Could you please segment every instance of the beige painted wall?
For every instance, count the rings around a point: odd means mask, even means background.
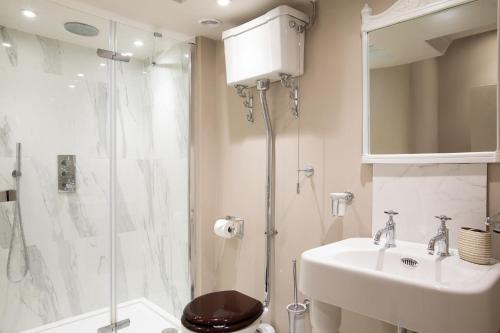
[[[370,95],[371,99],[370,104],[371,115],[370,126],[370,152],[374,154],[396,154],[413,152],[412,141],[412,131],[413,119],[411,79],[411,64],[370,70]]]
[[[433,58],[424,60],[411,64],[411,80],[412,106],[411,121],[412,153],[430,153],[438,151],[438,108],[439,96],[438,83],[439,81],[437,59]]]
[[[370,74],[371,86],[371,152],[376,154],[453,152],[474,151],[491,151],[496,149],[496,84],[497,78],[496,65],[497,31],[491,31],[455,40],[443,56],[400,66],[372,69]]]
[[[362,78],[361,67],[360,12],[365,2],[361,0],[327,0],[321,2],[317,26],[307,34],[305,74],[301,79],[300,165],[313,164],[316,172],[312,179],[301,177],[301,195],[295,194],[297,149],[297,121],[290,116],[287,91],[276,84],[271,86],[270,105],[276,136],[276,226],[279,233],[276,239],[275,269],[273,283],[273,323],[280,333],[287,332],[287,317],[285,306],[292,301],[291,261],[307,249],[349,237],[367,236],[371,235],[371,219],[372,167],[361,164],[362,112]],[[256,110],[256,122],[252,124],[246,122],[241,100],[232,88],[227,88],[225,82],[223,43],[199,38],[195,73],[195,161],[197,165],[195,173],[197,203],[195,215],[197,234],[197,294],[221,289],[237,289],[259,299],[263,298],[264,256],[264,228],[265,134],[260,106]],[[212,228],[215,219],[227,215],[237,215],[246,219],[245,236],[243,240],[224,240],[213,235]],[[344,312],[341,333],[363,333],[394,332],[393,327],[352,313]],[[329,192],[349,190],[355,193],[355,199],[344,218],[333,218],[330,214]],[[492,183],[489,200],[493,209],[500,209],[500,204],[494,205],[500,197],[500,168],[489,169]],[[378,12],[388,7],[393,0],[373,0],[367,2]]]
[[[433,58],[409,64],[370,70],[370,106],[371,118],[370,122],[371,130],[370,152],[376,154],[429,153],[438,152],[438,74],[437,59]]]
[[[496,31],[492,31],[456,40],[452,43],[445,54],[438,59],[439,65],[439,91],[440,95],[439,102],[439,152],[452,152],[471,151],[471,125],[477,111],[471,105],[471,90],[476,87],[482,87],[492,85],[496,85],[497,81],[497,35]],[[476,59],[472,63],[471,59]]]

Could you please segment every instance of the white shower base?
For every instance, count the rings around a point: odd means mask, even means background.
[[[156,305],[146,299],[142,298],[122,303],[118,305],[118,320],[129,318],[131,323],[129,327],[120,330],[119,333],[159,333],[168,328],[175,328],[181,331],[181,325],[179,320]],[[21,332],[22,333],[92,333],[97,332],[98,328],[109,325],[109,309],[106,308],[70,318]]]

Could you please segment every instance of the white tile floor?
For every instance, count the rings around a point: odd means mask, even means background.
[[[143,298],[119,304],[118,308],[118,316],[119,320],[129,318],[131,323],[129,327],[120,330],[120,333],[159,333],[168,328],[176,328],[181,333],[181,326],[180,321],[157,306],[146,299]],[[109,309],[102,309],[42,326],[37,328],[24,331],[21,333],[90,333],[97,332],[98,328],[109,325]]]

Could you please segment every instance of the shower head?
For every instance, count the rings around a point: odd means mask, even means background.
[[[89,37],[94,37],[98,35],[99,34],[99,30],[95,27],[88,24],[83,23],[79,22],[66,22],[64,25],[65,30],[72,33],[80,36]]]

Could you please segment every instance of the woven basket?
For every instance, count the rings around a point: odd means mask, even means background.
[[[487,265],[491,264],[492,252],[492,242],[491,233],[483,230],[464,227],[460,229],[458,237],[458,243],[459,255],[462,260],[468,261],[476,264]]]

